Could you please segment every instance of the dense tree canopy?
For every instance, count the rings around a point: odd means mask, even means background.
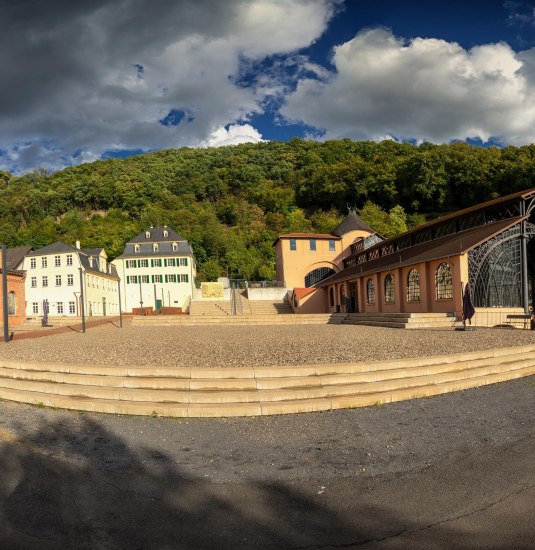
[[[84,247],[104,246],[112,259],[122,252],[125,242],[149,225],[170,225],[191,242],[199,264],[199,277],[210,279],[226,273],[235,278],[274,279],[273,241],[278,234],[291,231],[329,232],[342,220],[349,206],[357,206],[364,220],[384,236],[391,236],[435,216],[533,186],[535,171],[535,146],[496,148],[473,147],[463,143],[440,145],[425,143],[418,146],[390,141],[378,143],[345,140],[318,142],[294,139],[289,142],[269,142],[216,148],[167,150],[133,157],[84,164],[52,174],[39,170],[19,177],[0,171],[0,241],[12,246],[27,244],[39,247],[60,239],[71,244],[80,239]]]

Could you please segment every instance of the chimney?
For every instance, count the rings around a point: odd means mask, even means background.
[[[75,246],[79,251],[80,249],[80,242],[78,239],[75,244]]]

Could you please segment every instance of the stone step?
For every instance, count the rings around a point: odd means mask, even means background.
[[[48,406],[106,413],[156,415],[182,417],[217,417],[283,414],[365,406],[396,401],[403,399],[420,398],[513,379],[534,374],[535,366],[530,366],[459,379],[436,379],[421,380],[421,384],[398,387],[382,387],[377,391],[323,397],[310,395],[301,399],[287,399],[267,401],[218,403],[183,403],[151,401],[133,401],[107,398],[95,399],[82,396],[64,395],[10,388],[0,388],[0,398]]]

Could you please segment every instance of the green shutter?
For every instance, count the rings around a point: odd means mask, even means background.
[[[154,280],[154,275],[150,276],[152,277],[152,283],[156,282]]]
[[[155,260],[151,259],[151,267],[154,267],[154,261]]]
[[[184,259],[185,261],[184,265],[187,266],[188,266],[188,259],[186,258]]]
[[[190,275],[186,274],[186,281],[184,282],[188,283],[189,281],[189,276]]]

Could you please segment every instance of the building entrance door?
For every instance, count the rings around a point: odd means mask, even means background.
[[[156,305],[155,303],[156,307],[156,310],[160,310],[162,307],[162,300],[158,299],[156,299]]]
[[[354,313],[358,312],[358,295],[357,284],[355,283],[350,283],[349,287],[350,299],[350,313]]]

